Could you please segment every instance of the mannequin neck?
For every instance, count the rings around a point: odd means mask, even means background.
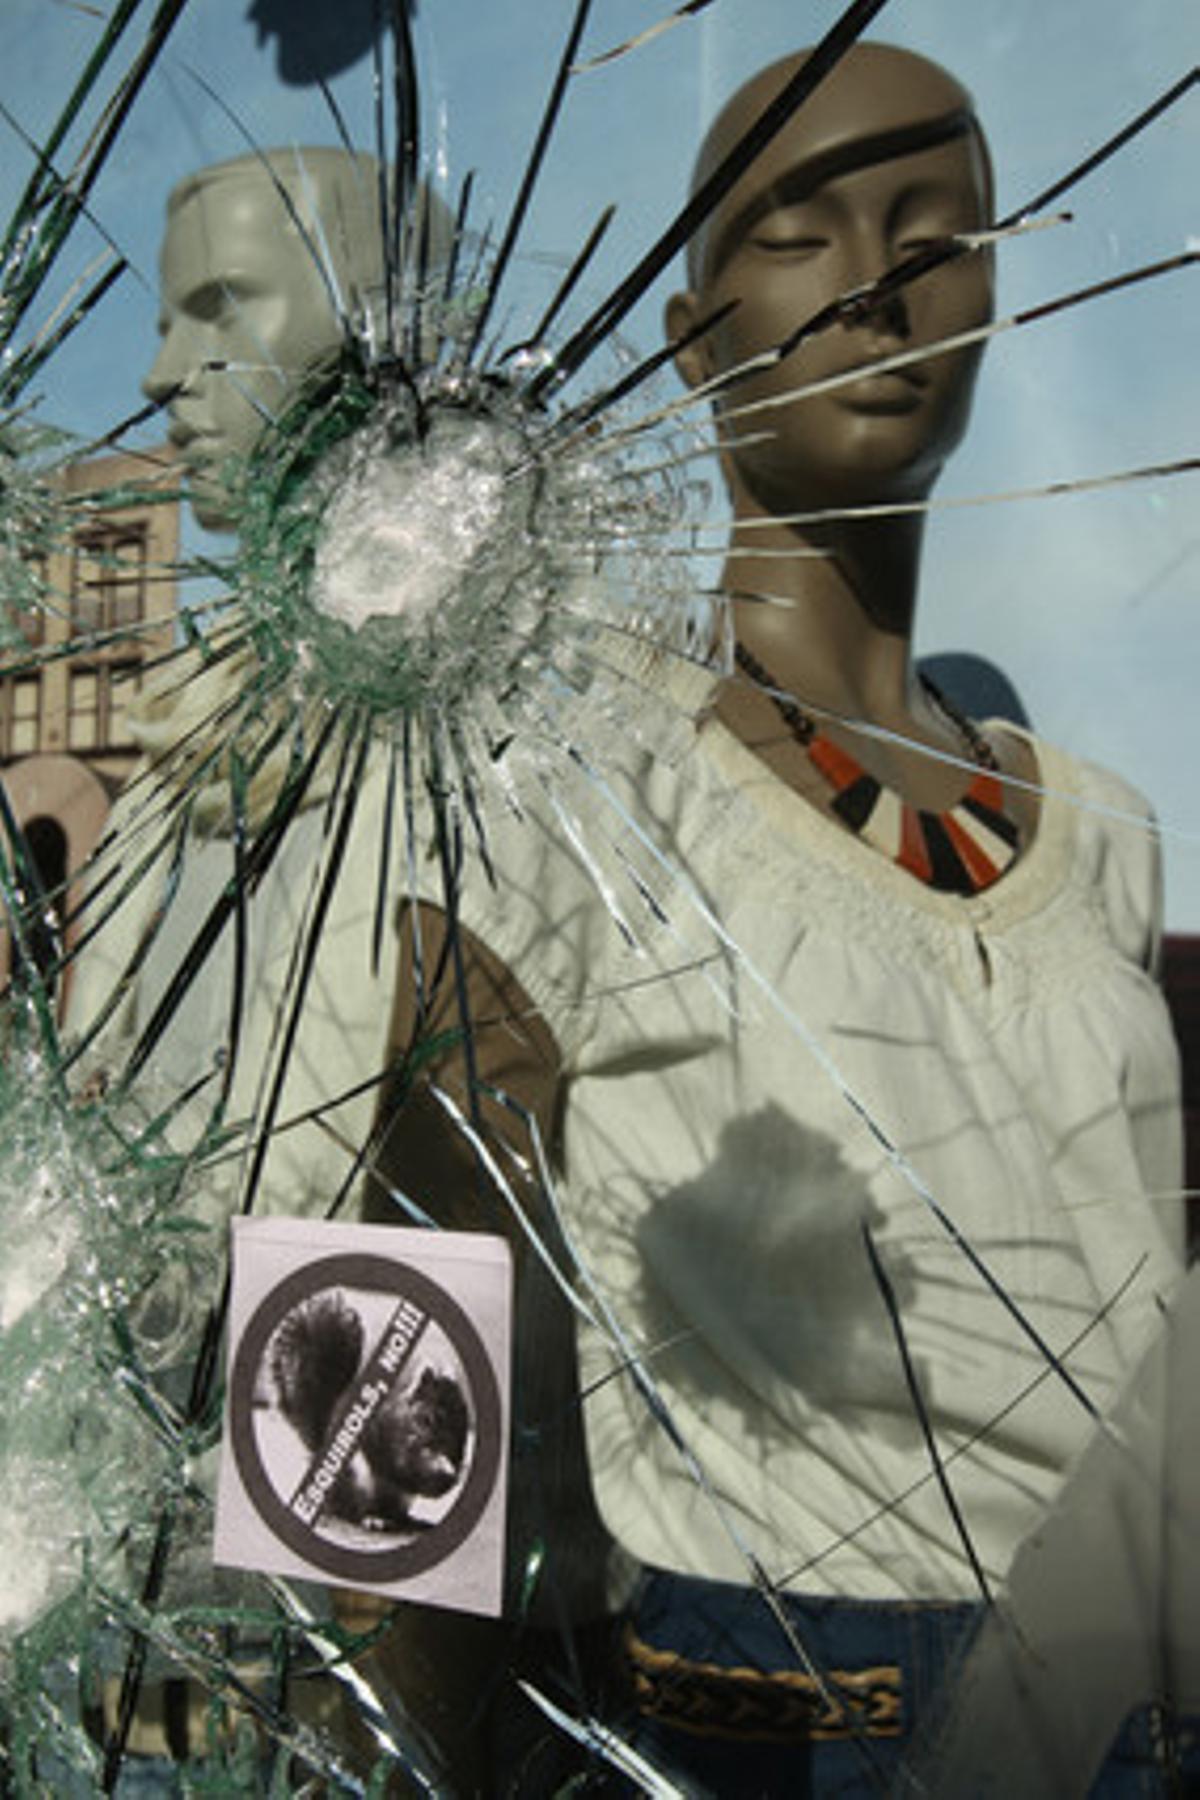
[[[793,526],[769,516],[748,495],[734,491],[736,514],[723,584],[733,596],[737,638],[769,669],[775,682],[809,705],[886,724],[901,724],[910,717],[914,693],[911,658],[923,524],[922,514]]]

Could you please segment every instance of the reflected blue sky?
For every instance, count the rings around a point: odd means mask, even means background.
[[[1153,797],[1167,830],[1169,922],[1200,931],[1200,814],[1191,773],[1197,757],[1195,603],[1200,567],[1200,509],[1195,476],[1117,491],[945,512],[930,525],[920,640],[926,649],[976,650],[1008,670],[1039,730],[1122,771]],[[167,191],[189,169],[245,151],[247,132],[263,146],[337,141],[328,109],[317,91],[280,80],[270,0],[193,0],[136,109],[92,205],[133,269],[40,382],[43,416],[88,436],[134,410],[155,343],[157,249]],[[835,8],[786,0],[720,1],[622,61],[577,77],[528,224],[512,304],[519,323],[522,287],[540,296],[609,200],[620,209],[580,305],[599,297],[660,231],[683,196],[694,147],[720,101],[754,69],[826,28]],[[1199,310],[1194,269],[1000,340],[989,352],[970,436],[939,490],[944,496],[987,494],[1194,454]],[[1001,213],[1033,195],[1195,63],[1200,30],[1188,0],[1011,0],[1001,9],[978,0],[894,0],[872,33],[938,57],[972,88],[994,147]],[[565,4],[422,0],[416,26],[425,85],[424,153],[452,195],[467,169],[477,170],[477,217],[504,220],[572,10]],[[1001,253],[1002,313],[1179,250],[1196,234],[1195,171],[1200,164],[1200,98],[1196,93],[1069,199],[1075,222],[1009,244]],[[0,98],[29,134],[44,132],[100,27],[92,9],[48,0],[6,0],[0,19]],[[662,16],[664,0],[608,0],[595,7],[585,47],[599,52]],[[332,89],[357,141],[372,145],[372,79],[367,59],[336,74]],[[624,333],[642,351],[660,343],[665,280],[630,316]],[[0,201],[7,210],[29,168],[29,154],[9,129],[0,166]],[[99,250],[98,234],[82,230],[69,260],[76,271]]]

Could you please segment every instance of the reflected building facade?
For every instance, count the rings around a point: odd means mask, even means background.
[[[10,650],[0,664],[0,761],[10,805],[22,830],[50,909],[37,960],[50,959],[55,931],[70,915],[69,886],[100,837],[112,802],[131,772],[139,754],[127,717],[150,667],[174,643],[181,511],[173,490],[178,475],[168,453],[103,455],[68,465],[59,477],[74,523],[68,535],[48,550],[37,567],[46,601],[20,621],[31,654]],[[6,979],[12,964],[7,932],[0,948],[0,973]],[[154,494],[154,466],[161,467],[162,499]]]

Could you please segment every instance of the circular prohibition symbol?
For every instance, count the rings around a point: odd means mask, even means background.
[[[241,1336],[229,1381],[230,1436],[242,1485],[259,1516],[277,1538],[310,1565],[354,1583],[393,1583],[426,1572],[457,1550],[476,1527],[495,1486],[502,1452],[502,1413],[499,1389],[490,1357],[478,1331],[461,1306],[429,1276],[410,1265],[388,1258],[361,1253],[336,1255],[305,1265],[277,1283],[260,1303]],[[402,1315],[439,1326],[456,1354],[469,1388],[475,1434],[466,1480],[445,1516],[399,1546],[392,1537],[379,1551],[350,1547],[322,1535],[295,1495],[284,1495],[272,1480],[262,1454],[254,1417],[256,1388],[273,1335],[290,1314],[321,1293],[335,1288],[365,1290],[394,1297]],[[357,1385],[378,1386],[362,1380],[381,1359],[379,1348],[363,1367]],[[386,1343],[381,1356],[388,1368]]]

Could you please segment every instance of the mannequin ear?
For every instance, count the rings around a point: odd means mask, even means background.
[[[676,343],[685,338],[702,317],[699,300],[693,291],[689,290],[672,295],[666,305],[664,315],[665,330],[669,342]],[[674,359],[680,376],[689,387],[697,387],[710,378],[713,373],[711,350],[707,337],[701,337],[691,342],[677,352]]]

